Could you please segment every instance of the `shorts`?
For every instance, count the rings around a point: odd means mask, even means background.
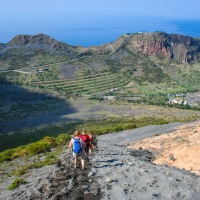
[[[73,158],[78,158],[85,159],[86,155],[84,150],[81,151],[81,152],[77,154],[73,152]]]

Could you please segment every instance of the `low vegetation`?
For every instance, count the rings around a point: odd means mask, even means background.
[[[9,184],[8,190],[13,190],[18,187],[22,184],[25,184],[26,182],[26,181],[18,177],[16,178],[15,178],[13,182],[12,182],[10,186]]]
[[[46,90],[48,90],[59,91],[60,93],[69,94],[94,94],[100,91],[110,90],[111,88],[124,86],[128,83],[124,77],[119,74],[103,73],[99,73],[101,74],[98,74],[76,78],[76,80],[65,80],[57,81],[39,82],[35,82],[34,85]]]
[[[42,160],[41,161],[40,156],[31,163],[30,164],[26,164],[20,167],[16,170],[12,171],[9,175],[11,176],[15,176],[19,177],[25,174],[30,170],[36,168],[40,168],[47,165],[51,165],[55,164],[60,161],[59,160],[58,156],[60,152],[61,152],[63,148],[62,147],[56,148],[56,150],[52,152],[47,152],[44,154],[39,154],[45,158]]]
[[[43,152],[50,151],[51,148],[55,148],[65,144],[71,139],[71,135],[67,134],[61,134],[56,138],[55,138],[47,136],[45,137],[41,140],[22,146],[17,147],[12,149],[8,149],[0,153],[0,162],[8,161],[24,156],[33,156]],[[42,163],[38,163],[38,165],[42,165]],[[45,163],[49,161],[47,160],[46,160]]]
[[[190,121],[195,120],[195,117],[191,118],[167,118],[144,117],[142,118],[110,118],[102,120],[94,121],[88,121],[84,122],[67,124],[62,127],[58,127],[50,131],[54,132],[43,132],[43,135],[47,135],[44,138],[37,141],[37,138],[43,136],[38,133],[30,133],[18,135],[13,145],[20,145],[14,149],[8,142],[7,146],[4,146],[5,151],[0,152],[0,162],[8,161],[24,156],[33,156],[45,152],[50,151],[50,149],[62,146],[66,144],[71,138],[71,134],[77,129],[81,130],[84,127],[87,131],[92,130],[97,135],[120,131],[137,128],[144,126],[153,125],[157,125],[166,124],[171,122],[184,121]],[[25,145],[21,145],[27,143],[27,135],[37,136],[39,137],[30,137],[32,143],[27,144]],[[58,134],[63,129],[68,130],[68,134]],[[5,137],[6,141],[10,142],[13,138],[11,136],[7,138]],[[52,134],[57,137],[48,136]],[[13,137],[16,137],[15,133]],[[9,149],[7,149],[8,147],[9,145]]]

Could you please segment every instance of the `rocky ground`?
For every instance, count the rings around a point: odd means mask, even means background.
[[[12,199],[21,200],[30,199],[34,200],[55,199],[73,199],[71,200],[80,199],[87,199],[85,200],[94,199],[100,199],[101,190],[99,185],[95,178],[94,174],[91,171],[91,164],[90,162],[86,164],[86,170],[82,172],[79,168],[75,171],[73,167],[71,156],[69,150],[66,151],[61,154],[61,160],[57,164],[50,166],[46,166],[42,168],[32,170],[28,173],[22,176],[21,178],[26,181],[26,184],[22,184],[17,188],[11,191],[7,190],[8,186],[10,185],[13,180],[13,177],[9,177],[2,181],[0,185],[0,200],[14,200]]]
[[[156,164],[166,164],[170,166],[174,166],[183,169],[183,168],[199,175],[200,175],[200,121],[195,123],[189,124],[182,126],[172,133],[159,136],[159,135],[137,141],[130,145],[130,148],[139,149],[147,149],[151,151],[156,153],[156,158],[153,162]]]
[[[131,149],[127,148],[128,144],[134,141],[158,134],[169,133],[182,125],[181,123],[173,123],[167,125],[143,127],[138,129],[99,136],[99,141],[98,146],[89,162],[86,166],[86,170],[83,172],[78,168],[75,172],[71,164],[69,150],[65,151],[61,156],[61,162],[53,166],[47,166],[39,169],[35,169],[22,177],[28,183],[12,191],[5,190],[12,180],[12,176],[6,179],[0,184],[0,200],[19,199],[68,199],[72,200],[85,199],[101,199],[130,200],[138,199],[142,200],[165,199],[191,199],[196,200],[200,199],[200,177],[188,171],[164,165],[155,165],[152,161],[155,155],[147,150],[141,149]]]
[[[153,154],[146,150],[127,149],[126,146],[132,141],[144,138],[151,135],[173,132],[174,129],[181,125],[177,123],[171,124],[160,126],[155,126],[145,127],[131,131],[111,134],[100,137],[100,148],[97,157],[95,155],[93,168],[96,168],[97,179],[101,187],[102,194],[101,198],[104,199],[140,199],[144,200],[149,199],[200,199],[200,177],[187,171],[172,167],[168,167],[165,165],[156,165],[151,162],[154,158]]]

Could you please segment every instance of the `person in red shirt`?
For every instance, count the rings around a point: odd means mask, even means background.
[[[81,135],[78,136],[84,141],[85,145],[85,150],[87,158],[88,160],[89,149],[91,145],[91,141],[90,137],[86,134],[86,130],[84,129],[83,128]]]

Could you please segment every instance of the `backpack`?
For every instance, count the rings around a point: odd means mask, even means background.
[[[96,136],[94,135],[92,135],[91,143],[95,146],[97,145],[98,140]]]
[[[82,150],[82,144],[80,140],[82,139],[78,138],[75,138],[73,137],[74,142],[73,143],[73,152],[76,154],[80,153]]]

